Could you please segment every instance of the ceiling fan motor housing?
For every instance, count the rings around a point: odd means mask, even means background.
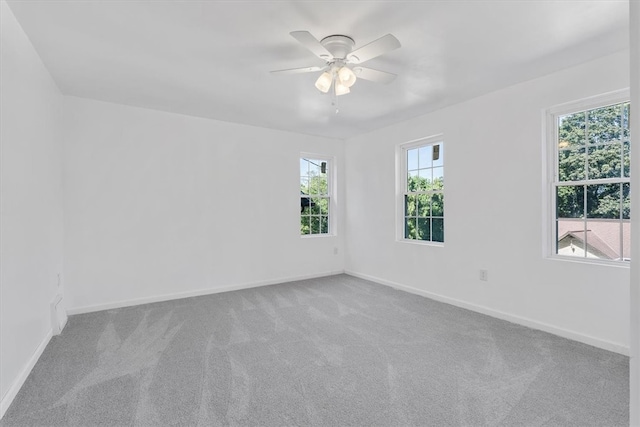
[[[355,45],[354,40],[347,36],[341,35],[332,35],[322,39],[320,42],[325,49],[329,51],[335,59],[345,59],[352,52]],[[325,59],[330,60],[330,57]]]

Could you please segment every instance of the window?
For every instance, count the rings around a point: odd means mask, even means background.
[[[630,104],[625,93],[590,100],[582,105],[574,104],[548,113],[548,120],[551,136],[554,169],[551,188],[552,224],[552,254],[574,258],[625,261],[630,261],[630,150],[629,123]]]
[[[443,141],[441,137],[425,139],[400,146],[401,172],[400,176],[401,196],[399,202],[401,213],[401,224],[399,224],[400,235],[402,240],[437,242],[444,242],[444,160]]]
[[[331,163],[328,159],[324,159],[316,157],[306,157],[302,156],[300,162],[300,235],[326,235],[330,233],[331,227],[331,194],[330,169]]]

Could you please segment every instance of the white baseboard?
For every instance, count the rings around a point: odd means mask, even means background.
[[[110,303],[85,306],[70,308],[66,310],[68,315],[73,315],[118,308],[172,300],[219,293],[252,288],[315,278],[330,276],[344,273],[344,270],[339,270],[300,276],[279,278],[270,280],[252,282],[216,288],[201,289],[192,291],[181,292],[119,301]]]
[[[349,275],[408,292],[459,307],[524,326],[546,332],[586,344],[624,355],[629,357],[630,353],[630,348],[622,344],[605,340],[531,319],[504,312],[487,307],[444,296],[408,286],[399,283],[360,273],[353,271],[346,270],[345,273]]]
[[[0,420],[4,415],[26,380],[30,373],[42,354],[52,337],[52,331],[49,330],[29,360],[26,365],[12,384],[9,389],[0,401]]]

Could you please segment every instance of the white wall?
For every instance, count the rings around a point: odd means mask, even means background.
[[[118,305],[208,292],[235,287],[276,282],[293,278],[327,274],[343,271],[343,228],[339,222],[339,236],[329,237],[301,238],[299,234],[299,158],[301,151],[336,156],[339,179],[342,175],[344,144],[339,141],[70,97],[66,101],[66,126],[64,187],[66,288],[72,313]],[[343,208],[342,190],[338,187],[339,207]]]
[[[347,246],[346,270],[379,281],[402,286],[464,306],[622,352],[629,352],[629,268],[623,268],[543,259],[542,188],[542,140],[543,110],[551,106],[627,87],[629,83],[629,52],[622,52],[583,65],[505,89],[365,135],[349,139],[346,144]],[[397,242],[395,234],[396,173],[395,166],[396,146],[401,143],[444,132],[445,148],[445,247],[437,247]],[[489,282],[479,281],[479,269],[488,269]]]
[[[0,262],[0,362],[0,416],[4,413],[51,334],[49,305],[56,293],[58,273],[62,273],[62,252],[63,230],[61,185],[62,117],[63,97],[4,0],[3,0],[0,4],[1,12],[1,59],[0,82],[1,99],[0,132],[1,167]]]

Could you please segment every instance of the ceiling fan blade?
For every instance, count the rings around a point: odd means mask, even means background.
[[[332,59],[332,54],[312,35],[307,31],[294,31],[289,33],[292,36],[305,46],[309,50],[317,56],[322,59],[326,61]]]
[[[362,79],[385,84],[389,83],[394,80],[398,76],[395,74],[364,67],[357,66],[352,69],[356,75],[358,79]]]
[[[390,34],[388,34],[354,51],[347,56],[347,60],[352,63],[362,63],[383,54],[401,47],[401,45],[397,38]]]
[[[328,67],[324,66],[314,66],[310,67],[307,67],[288,69],[270,71],[270,73],[275,74],[295,74],[311,72],[321,71],[326,69]]]

